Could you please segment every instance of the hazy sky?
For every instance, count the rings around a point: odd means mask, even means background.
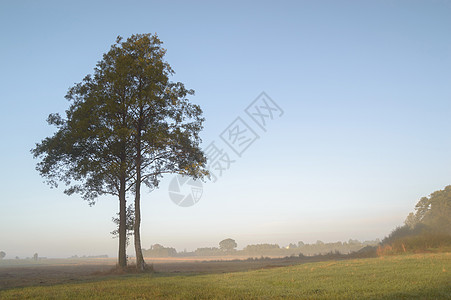
[[[118,200],[112,197],[101,198],[92,208],[78,196],[65,196],[62,188],[51,190],[35,170],[36,162],[28,151],[39,141],[55,131],[45,121],[50,112],[63,112],[69,106],[64,96],[68,89],[92,71],[97,62],[119,35],[127,37],[135,33],[158,33],[168,51],[166,58],[176,72],[174,79],[197,91],[193,101],[202,107],[206,121],[202,135],[204,148],[214,141],[235,161],[216,183],[204,183],[202,199],[195,205],[187,208],[176,206],[169,198],[168,188],[172,175],[162,181],[160,190],[150,193],[145,189],[142,198],[142,245],[147,249],[155,242],[181,250],[216,246],[224,238],[234,238],[240,248],[252,243],[268,242],[283,245],[301,240],[305,242],[384,238],[396,225],[401,225],[420,197],[451,184],[451,1],[217,1],[195,1],[102,1],[0,1],[0,141],[0,188],[0,249],[6,252],[8,257],[40,255],[50,257],[66,257],[72,255],[117,254],[117,241],[108,233],[116,228],[111,219],[118,210]],[[239,116],[260,137],[239,157],[221,140],[220,135]],[[269,122],[266,133],[245,113],[245,109],[263,90],[285,113]]]

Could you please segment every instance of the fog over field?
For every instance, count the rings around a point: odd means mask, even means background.
[[[64,99],[68,89],[90,74],[119,35],[126,39],[134,34],[157,33],[167,51],[165,59],[176,72],[172,79],[197,92],[187,98],[202,108],[205,121],[200,135],[212,175],[203,182],[186,182],[171,174],[164,176],[156,191],[143,187],[141,195],[141,241],[144,249],[156,244],[174,248],[179,252],[214,246],[226,238],[234,239],[239,250],[251,244],[271,243],[284,247],[300,241],[307,243],[383,239],[397,226],[401,225],[420,199],[451,184],[451,88],[451,1],[267,1],[185,2],[135,1],[129,5],[119,1],[39,1],[2,1],[0,5],[0,30],[2,38],[0,50],[0,189],[0,248],[8,259],[32,257],[36,253],[43,257],[59,258],[96,255],[118,256],[118,240],[109,233],[118,227],[112,220],[120,210],[117,196],[101,196],[92,207],[79,194],[65,196],[63,183],[52,190],[35,169],[37,162],[29,151],[56,130],[45,121],[50,113],[64,114],[70,103]],[[126,254],[135,255],[132,238]],[[240,127],[245,136],[237,136]]]

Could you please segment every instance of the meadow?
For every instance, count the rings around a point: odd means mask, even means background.
[[[451,299],[451,253],[440,253],[411,254],[373,258],[346,260],[333,260],[282,267],[267,265],[257,270],[219,273],[188,273],[160,272],[149,274],[136,274],[101,276],[94,279],[87,279],[77,283],[69,283],[46,286],[36,286],[8,289],[0,291],[0,299],[157,299],[161,298],[180,299],[272,299],[276,298],[303,299]]]

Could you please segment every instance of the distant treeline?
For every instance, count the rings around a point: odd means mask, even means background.
[[[415,207],[415,212],[410,213],[407,217],[404,225],[396,228],[383,240],[366,241],[350,240],[346,242],[325,243],[321,241],[311,244],[300,242],[282,248],[277,244],[261,244],[249,245],[240,250],[236,250],[236,242],[230,238],[220,242],[218,247],[199,248],[191,252],[177,252],[175,248],[170,248],[157,244],[146,250],[142,250],[145,257],[182,257],[197,256],[201,257],[230,255],[254,257],[267,256],[299,256],[332,255],[336,257],[348,254],[357,255],[362,254],[367,255],[387,255],[403,253],[434,252],[451,252],[451,184],[442,190],[435,191],[427,197],[422,197]]]
[[[81,256],[75,255],[68,258],[71,259],[84,259],[86,258],[91,259],[104,258],[108,258],[108,255],[101,255],[87,256],[85,255]]]
[[[190,257],[197,256],[201,257],[216,256],[223,256],[227,255],[256,257],[263,256],[297,256],[300,254],[307,256],[311,256],[321,254],[325,254],[333,252],[338,252],[342,254],[347,254],[352,252],[356,252],[365,247],[370,246],[375,246],[379,244],[381,240],[367,241],[361,242],[357,240],[350,240],[346,242],[337,241],[339,242],[326,243],[321,241],[311,244],[305,243],[301,241],[295,244],[293,243],[286,247],[281,247],[277,244],[259,244],[247,245],[243,250],[227,249],[223,249],[216,247],[210,247],[198,248],[194,251],[190,252],[185,251],[181,252],[177,252],[175,248],[167,247],[157,244],[153,245],[150,249],[143,249],[143,255],[146,257]]]

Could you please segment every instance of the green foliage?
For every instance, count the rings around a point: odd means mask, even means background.
[[[451,292],[449,281],[449,273],[451,266],[449,254],[424,254],[365,259],[330,261],[304,264],[288,267],[262,269],[254,271],[217,274],[183,274],[174,276],[174,274],[134,275],[118,276],[87,282],[58,285],[47,287],[33,287],[0,291],[0,299],[283,299],[448,299]]]
[[[58,114],[51,114],[48,118],[48,123],[57,127],[57,131],[54,136],[45,139],[32,150],[34,156],[41,159],[36,168],[55,188],[61,181],[70,187],[65,190],[66,194],[80,193],[88,200],[93,201],[102,194],[119,194],[119,177],[125,174],[129,183],[127,191],[134,186],[137,136],[141,138],[141,169],[146,175],[142,177],[142,181],[153,189],[158,183],[158,178],[165,173],[181,173],[198,178],[209,173],[204,169],[206,160],[199,146],[200,140],[199,133],[203,124],[202,111],[199,106],[191,104],[186,97],[195,92],[185,88],[181,82],[174,83],[169,81],[169,76],[174,73],[168,63],[163,60],[166,50],[161,47],[162,43],[155,34],[133,35],[123,42],[120,36],[117,41],[98,63],[93,76],[89,75],[69,90],[65,98],[71,102],[65,119]]]
[[[186,89],[183,83],[179,82],[173,83],[169,79],[174,73],[173,69],[164,59],[166,51],[162,46],[162,42],[156,35],[144,34],[133,35],[124,42],[120,37],[104,59],[105,63],[100,66],[111,78],[108,82],[114,82],[118,81],[123,85],[127,92],[125,105],[127,109],[127,129],[130,134],[131,144],[133,148],[133,162],[141,167],[135,171],[143,174],[141,180],[152,189],[158,186],[158,180],[164,173],[179,173],[199,178],[209,173],[204,169],[206,160],[199,146],[201,141],[199,134],[203,127],[202,111],[199,106],[191,103],[187,97],[194,94],[194,90]],[[116,68],[110,74],[109,69],[113,66]]]
[[[47,120],[49,124],[57,127],[57,132],[51,137],[46,138],[32,150],[34,157],[42,159],[37,165],[37,169],[52,187],[58,187],[58,182],[62,182],[69,187],[64,192],[69,195],[79,193],[92,204],[98,196],[105,194],[119,195],[119,178],[130,172],[132,165],[127,160],[127,155],[130,150],[127,144],[131,132],[127,127],[126,120],[126,110],[123,99],[117,99],[106,89],[107,81],[100,70],[96,68],[96,72],[93,78],[89,75],[81,82],[70,89],[66,97],[71,103],[64,120],[59,114],[51,114]]]
[[[134,214],[134,209],[132,205],[128,205],[130,206],[127,206],[126,215],[126,222],[127,240],[126,242],[128,247],[129,244],[129,237],[133,235],[134,227],[134,219],[135,221]],[[112,220],[117,226],[117,227],[114,231],[110,232],[113,236],[116,239],[119,235],[119,225],[120,221],[119,217],[119,213],[118,212],[117,217],[113,217]]]
[[[3,251],[0,251],[0,259],[3,259],[6,255],[7,254]]]
[[[405,225],[396,227],[389,235],[382,240],[382,245],[386,245],[390,244],[399,239],[407,237],[419,235],[428,232],[428,228],[426,225],[422,224],[417,224],[416,226],[412,227]]]
[[[415,228],[419,224],[426,225],[431,231],[451,234],[451,185],[441,190],[433,192],[429,197],[422,197],[416,205],[415,208],[416,213],[410,213],[406,219],[405,224],[411,228]]]

